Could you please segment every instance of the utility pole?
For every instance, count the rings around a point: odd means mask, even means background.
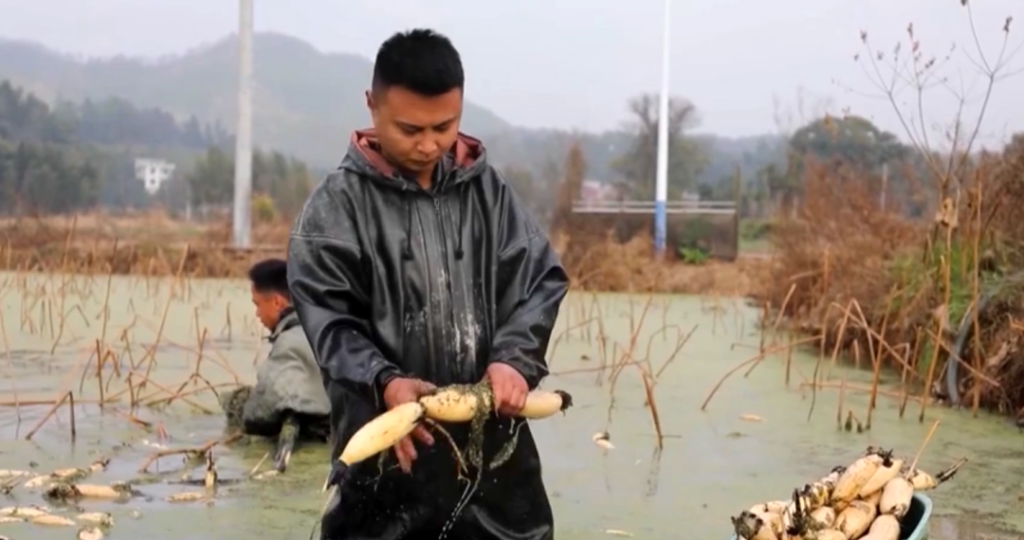
[[[888,163],[882,163],[881,188],[879,205],[882,212],[886,212],[886,202],[888,185],[889,175],[889,168]]]
[[[670,33],[671,23],[670,0],[664,0],[663,18],[662,75],[659,109],[657,152],[656,168],[655,215],[655,251],[660,257],[665,252],[667,232],[667,219],[666,212],[668,175],[669,99],[670,47]]]
[[[232,240],[235,248],[249,248],[251,243],[251,203],[252,181],[252,125],[253,31],[253,0],[239,0],[239,18],[238,41],[239,64],[238,97],[235,162]]]

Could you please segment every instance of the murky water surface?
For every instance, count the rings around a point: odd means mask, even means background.
[[[644,314],[647,296],[577,294],[567,299],[550,357],[553,373],[544,386],[569,390],[577,404],[567,415],[534,423],[544,462],[545,479],[554,505],[559,540],[604,538],[608,529],[628,531],[637,538],[715,540],[730,535],[728,516],[758,501],[785,498],[792,488],[854,459],[867,445],[883,445],[913,455],[935,419],[942,421],[920,464],[934,473],[963,455],[971,460],[953,481],[932,492],[939,516],[932,521],[931,538],[938,540],[1023,537],[1010,531],[1024,531],[1024,437],[1003,420],[930,407],[923,425],[916,420],[921,405],[911,402],[906,419],[900,421],[893,399],[881,397],[869,433],[855,434],[836,430],[837,390],[800,390],[814,369],[814,355],[793,354],[789,388],[785,383],[785,358],[772,356],[744,379],[742,370],[723,385],[705,413],[699,407],[711,388],[728,370],[757,352],[756,312],[733,300],[656,296]],[[0,352],[0,469],[50,470],[57,467],[84,466],[103,454],[112,458],[110,467],[90,481],[142,480],[139,468],[161,446],[173,448],[197,445],[222,435],[223,423],[211,388],[222,389],[238,380],[251,384],[263,334],[251,314],[247,285],[239,281],[168,281],[122,278],[99,278],[0,275],[0,291],[6,346]],[[196,489],[175,483],[186,473],[201,479],[202,466],[185,470],[180,457],[163,458],[149,470],[165,474],[137,485],[146,496],[123,504],[84,502],[85,509],[111,511],[117,521],[108,538],[167,540],[304,539],[318,516],[327,457],[325,448],[307,448],[297,454],[286,476],[222,488],[214,503],[172,504],[164,501],[169,494]],[[688,332],[693,333],[671,364],[660,373],[654,391],[665,445],[659,453],[638,367],[626,365],[617,380],[609,423],[609,382],[597,371],[603,361],[598,339],[600,326],[607,337],[606,358],[622,357],[637,326],[633,358],[651,361],[652,371],[659,371]],[[221,478],[245,477],[270,447],[264,442],[215,450]],[[73,539],[75,530],[0,523],[0,533],[16,540]],[[73,442],[71,417],[65,405],[27,440],[26,435],[45,417],[53,400],[71,390],[76,398]],[[18,487],[0,506],[41,503],[40,493]],[[867,385],[869,374],[832,369],[831,380]],[[845,403],[863,420],[866,415],[866,395],[849,390]],[[591,442],[592,433],[607,429],[616,448],[605,454]],[[128,421],[128,413],[167,430],[167,440]],[[149,404],[177,393],[185,394],[169,405],[131,409],[132,398]],[[96,342],[106,359],[97,379]],[[762,422],[740,419],[742,415],[757,415]],[[108,402],[99,408],[100,391]]]

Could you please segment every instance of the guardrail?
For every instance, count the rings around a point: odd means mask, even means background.
[[[655,210],[655,205],[653,201],[618,201],[596,200],[591,201],[582,200],[573,202],[572,213],[618,213],[653,214]],[[667,214],[718,215],[735,215],[737,210],[735,201],[668,201],[665,208]]]

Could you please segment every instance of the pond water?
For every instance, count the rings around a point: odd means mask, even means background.
[[[856,458],[869,444],[893,448],[912,457],[936,419],[941,422],[919,463],[933,474],[964,455],[971,460],[952,481],[931,492],[939,516],[932,520],[932,539],[1019,538],[1013,531],[1023,531],[1024,437],[1004,419],[930,407],[924,423],[917,422],[920,404],[912,400],[902,421],[895,400],[881,396],[869,431],[860,434],[836,429],[837,390],[801,388],[801,381],[810,381],[817,357],[807,352],[792,354],[787,388],[785,355],[769,357],[745,378],[742,370],[725,382],[703,413],[699,408],[710,390],[727,371],[758,352],[757,312],[735,299],[579,294],[567,298],[549,357],[553,374],[543,386],[570,391],[576,404],[566,415],[535,422],[534,427],[543,458],[545,479],[554,507],[559,540],[606,538],[610,529],[630,532],[635,538],[715,540],[730,536],[729,516],[760,501],[784,498],[794,488]],[[88,482],[133,481],[146,496],[123,503],[83,502],[86,511],[111,511],[116,523],[107,538],[165,540],[306,539],[320,511],[327,448],[305,448],[296,454],[286,475],[224,487],[212,503],[166,503],[167,495],[197,488],[175,484],[187,472],[201,479],[202,464],[186,470],[180,456],[164,458],[149,469],[164,473],[155,477],[138,472],[148,456],[162,447],[193,447],[222,435],[224,425],[213,390],[254,379],[254,362],[264,353],[260,329],[251,312],[247,283],[225,280],[164,280],[114,277],[108,278],[0,274],[3,338],[0,349],[0,469],[27,469],[42,473],[59,467],[86,466],[100,456],[111,457],[110,466]],[[625,365],[612,388],[601,358],[623,358],[635,333],[632,357],[659,372],[653,390],[664,440],[659,452],[639,366]],[[245,478],[270,447],[259,441],[214,450],[221,478]],[[16,540],[73,539],[74,529],[0,523],[0,533]],[[51,408],[50,403],[71,390],[76,401],[74,422],[65,404],[26,441],[26,436]],[[43,503],[39,492],[18,486],[0,506]],[[830,380],[866,385],[871,374],[835,367]],[[866,394],[847,390],[844,405],[865,420]],[[167,406],[131,408],[131,395],[145,403],[168,398],[182,387],[186,395]],[[592,433],[607,430],[616,449],[604,452],[591,442]],[[689,338],[669,365],[665,364],[686,334]],[[129,413],[153,426],[147,430],[129,420]],[[97,382],[96,348],[105,358]],[[598,345],[602,328],[607,346]]]

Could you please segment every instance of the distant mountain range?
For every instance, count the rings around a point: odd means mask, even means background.
[[[210,122],[219,121],[232,132],[235,124],[237,77],[237,41],[232,36],[175,57],[151,61],[120,57],[85,61],[27,42],[0,40],[0,76],[28,89],[50,102],[60,99],[75,101],[121,97],[141,107],[159,107],[183,119],[193,114]],[[369,122],[362,93],[372,77],[372,62],[356,55],[322,53],[303,41],[276,33],[257,33],[254,42],[254,138],[259,144],[279,149],[320,165],[336,163],[346,148],[348,132]],[[467,102],[465,124],[466,131],[485,135],[511,128],[510,124],[485,108]]]
[[[235,125],[237,76],[237,46],[233,35],[178,56],[152,60],[130,58],[82,59],[58,53],[35,43],[0,39],[0,77],[25,88],[49,102],[95,100],[118,96],[140,107],[157,107],[183,120],[194,115],[204,122],[218,122],[231,133]],[[372,61],[357,55],[321,52],[302,40],[276,33],[257,33],[254,40],[254,137],[257,145],[297,156],[318,169],[334,168],[346,150],[350,131],[369,124],[363,94],[372,76]],[[463,130],[485,139],[492,156],[498,163],[514,164],[537,172],[547,163],[560,163],[571,140],[581,140],[591,177],[610,181],[610,162],[631,143],[626,133],[578,134],[564,131],[519,128],[484,107],[470,102],[466,104]],[[778,136],[763,136],[728,139],[705,135],[699,137],[711,158],[704,180],[714,182],[742,161],[746,171],[774,157],[761,155],[778,145]]]

